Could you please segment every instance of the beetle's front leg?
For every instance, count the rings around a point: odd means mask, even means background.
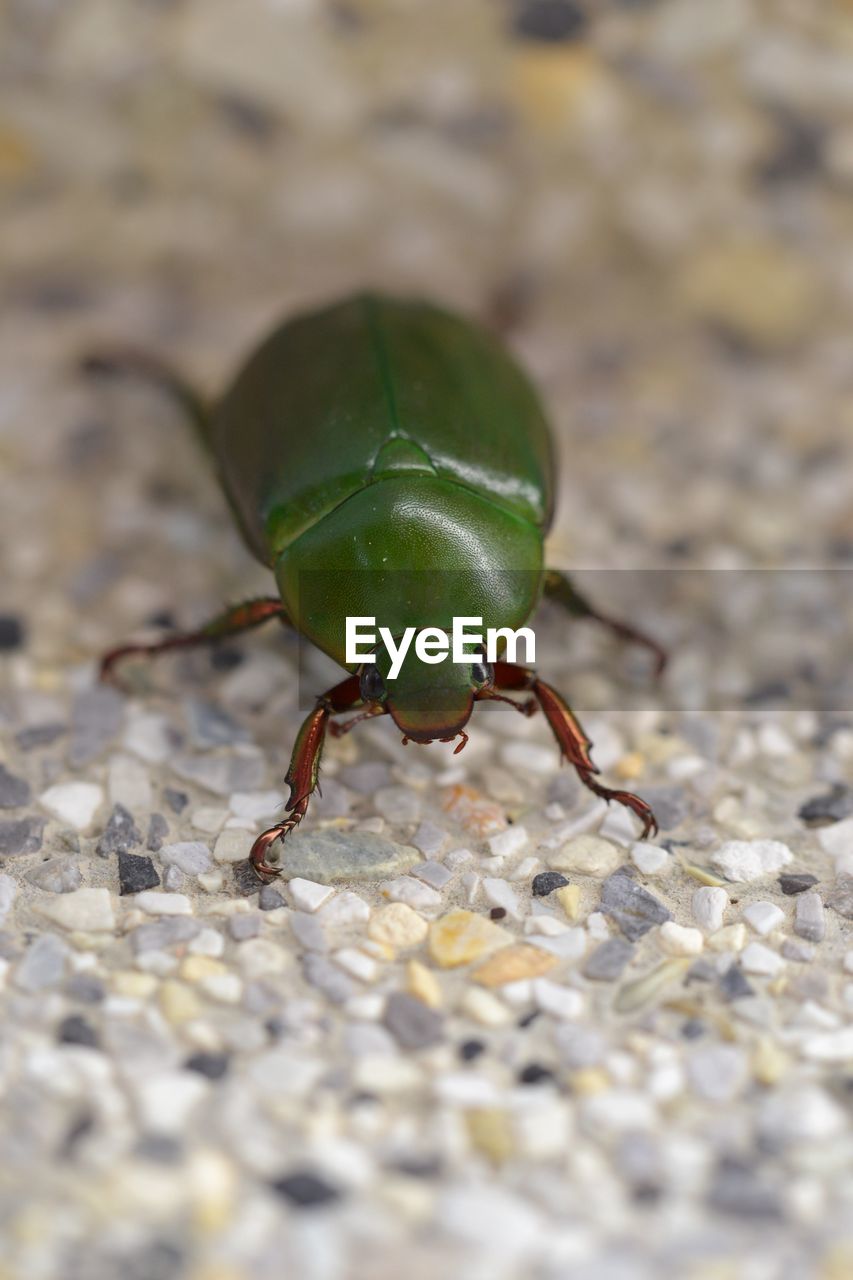
[[[643,838],[658,832],[658,825],[652,809],[644,800],[630,792],[608,788],[599,783],[594,776],[600,772],[590,756],[591,743],[571,709],[557,691],[539,679],[534,672],[514,664],[498,662],[495,666],[495,687],[501,689],[520,691],[530,691],[541,708],[558,742],[563,755],[575,769],[582,783],[594,793],[609,801],[614,800],[632,810],[643,823]]]
[[[261,879],[269,879],[280,874],[279,869],[267,861],[267,851],[276,840],[282,839],[300,823],[307,812],[311,795],[317,786],[321,756],[330,717],[356,709],[362,702],[358,676],[351,676],[320,697],[315,707],[304,721],[297,736],[285,782],[290,788],[290,795],[285,807],[289,816],[259,835],[252,846],[250,862]]]

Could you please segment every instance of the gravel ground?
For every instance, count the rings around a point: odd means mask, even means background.
[[[424,1280],[441,1271],[470,1280],[839,1280],[852,1274],[853,730],[847,574],[853,560],[853,379],[849,356],[853,155],[850,7],[742,3],[401,2],[13,0],[0,7],[2,220],[0,720],[0,1187],[2,1280],[278,1280]],[[625,812],[604,809],[562,769],[544,724],[482,707],[466,750],[406,748],[383,722],[328,744],[322,798],[286,851],[288,879],[261,889],[244,864],[253,836],[276,813],[299,712],[295,689],[326,676],[276,628],[215,650],[128,667],[126,694],[94,685],[97,655],[131,636],[153,638],[271,585],[239,543],[194,442],[168,404],[143,386],[91,387],[74,369],[81,351],[117,336],[165,353],[212,391],[277,315],[363,284],[429,295],[502,324],[541,387],[554,419],[563,468],[551,562],[591,572],[598,592],[672,646],[671,673],[656,687],[643,654],[542,611],[539,665],[582,710],[604,773],[654,803],[662,832],[645,843]],[[765,590],[794,601],[784,618]]]

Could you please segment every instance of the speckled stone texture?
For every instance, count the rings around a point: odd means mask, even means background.
[[[0,13],[0,557],[0,1272],[5,1280],[428,1280],[846,1280],[853,1272],[853,923],[853,671],[847,570],[853,567],[853,377],[850,358],[853,206],[853,12],[847,4],[755,6],[736,0],[582,4],[567,0],[159,0],[10,1]],[[662,832],[643,843],[631,817],[595,801],[560,764],[545,725],[501,707],[478,707],[467,749],[407,747],[379,721],[327,745],[323,791],[304,829],[334,852],[335,883],[318,884],[304,860],[294,881],[260,887],[244,862],[254,834],[279,811],[300,691],[325,687],[334,674],[274,627],[216,649],[125,668],[126,693],[95,686],[97,657],[111,645],[198,624],[227,602],[270,590],[269,576],[244,552],[193,436],[163,397],[138,383],[90,384],[76,372],[79,356],[107,340],[165,353],[211,394],[276,318],[364,284],[433,297],[500,326],[541,387],[555,425],[561,476],[550,563],[580,569],[589,592],[672,647],[670,672],[656,687],[644,653],[543,609],[537,663],[581,712],[605,777],[654,803]],[[385,878],[362,880],[346,850],[381,850]]]

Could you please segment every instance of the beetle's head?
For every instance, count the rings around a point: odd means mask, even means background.
[[[482,658],[472,657],[470,663],[454,663],[448,654],[440,664],[429,664],[422,661],[411,647],[405,656],[401,669],[394,679],[390,679],[391,660],[383,649],[377,651],[375,664],[366,664],[361,670],[361,694],[367,704],[383,704],[406,739],[420,743],[451,740],[460,735],[462,739],[456,750],[461,750],[467,740],[463,730],[471,714],[475,697],[493,682],[493,669]]]

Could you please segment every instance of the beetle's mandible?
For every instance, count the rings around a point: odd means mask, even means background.
[[[246,543],[275,576],[277,594],[228,609],[201,629],[147,645],[126,645],[105,655],[100,674],[109,679],[118,660],[132,654],[154,654],[222,639],[275,617],[301,633],[345,668],[345,623],[347,616],[375,615],[397,636],[409,626],[450,631],[454,615],[480,616],[487,626],[519,628],[545,594],[573,616],[598,619],[624,638],[650,647],[661,671],[666,657],[658,645],[635,628],[598,613],[563,573],[545,567],[542,546],[553,512],[554,468],[549,430],[537,394],[519,367],[489,331],[431,304],[372,294],[361,294],[283,323],[251,356],[219,403],[211,407],[158,360],[125,350],[87,361],[95,371],[129,370],[155,379],[181,402],[198,426]],[[325,732],[342,733],[364,718],[390,714],[407,741],[461,741],[475,701],[505,700],[526,715],[541,708],[566,759],[590,791],[628,806],[642,820],[644,836],[658,829],[653,812],[641,798],[600,784],[585,734],[565,700],[533,671],[510,662],[426,665],[410,650],[396,679],[389,681],[389,656],[382,650],[319,698],[297,735],[287,778],[287,817],[257,837],[250,858],[262,879],[278,874],[269,849],[303,820],[316,785]]]

